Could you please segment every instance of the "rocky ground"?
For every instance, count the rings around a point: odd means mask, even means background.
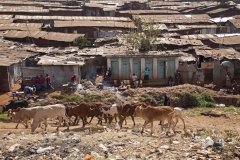
[[[183,126],[181,121],[178,123],[176,128],[178,132],[174,135],[173,133],[168,136],[164,133],[160,134],[160,128],[157,121],[154,124],[154,135],[150,137],[150,126],[148,126],[143,134],[140,133],[141,128],[144,121],[140,118],[136,118],[136,126],[133,127],[132,119],[127,119],[128,124],[124,125],[123,129],[119,130],[114,122],[110,125],[96,126],[97,118],[89,125],[81,129],[81,121],[79,126],[70,126],[70,132],[66,131],[64,126],[60,128],[60,131],[56,132],[56,120],[50,121],[46,133],[39,127],[34,134],[30,133],[30,129],[26,129],[20,124],[19,129],[15,129],[16,124],[8,120],[0,121],[0,159],[30,159],[37,160],[50,159],[54,160],[61,159],[92,159],[120,159],[149,159],[162,159],[166,160],[179,159],[239,159],[240,153],[239,135],[240,131],[239,125],[240,117],[236,112],[227,112],[221,113],[219,117],[201,116],[199,113],[207,110],[201,109],[184,110],[184,117],[187,129],[183,131]],[[200,87],[188,84],[174,87],[154,88],[141,88],[128,90],[119,92],[114,88],[109,86],[102,90],[97,89],[91,82],[85,82],[86,89],[77,91],[76,94],[80,96],[86,93],[91,94],[103,95],[106,101],[129,102],[138,101],[141,94],[153,95],[153,97],[161,97],[162,93],[166,92],[173,98],[177,92],[200,93],[207,92],[214,96],[236,97],[231,95],[224,95],[225,93],[221,91],[215,91]],[[70,95],[61,91],[52,92],[46,91],[38,94],[38,100],[31,104],[43,104],[58,102],[51,95]],[[8,98],[3,95],[0,99],[5,100]],[[209,109],[217,111],[217,109]]]

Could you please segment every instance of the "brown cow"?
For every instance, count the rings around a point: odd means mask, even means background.
[[[88,125],[87,119],[88,115],[92,112],[90,110],[95,108],[99,108],[99,107],[107,104],[100,102],[83,102],[85,103],[81,103],[74,107],[70,107],[69,110],[68,115],[69,117],[74,116],[78,116],[82,119],[83,123],[83,128],[87,123]],[[100,113],[98,115],[94,115],[98,117],[99,117]],[[76,123],[77,120],[75,119],[74,123]]]
[[[142,129],[141,133],[143,133],[144,129],[147,124],[151,123],[151,136],[153,132],[153,121],[163,121],[167,119],[169,126],[169,127],[166,133],[168,136],[168,133],[171,127],[172,127],[173,131],[175,132],[174,126],[172,126],[172,120],[174,113],[174,112],[173,108],[165,106],[155,107],[153,107],[149,106],[145,108],[141,106],[137,106],[139,107],[136,107],[134,115],[136,117],[140,117],[144,119],[145,121],[145,122]],[[162,128],[160,129],[163,129],[163,125]]]
[[[121,116],[122,114],[123,118],[121,122],[120,121],[120,126],[121,128],[124,120],[126,121],[126,117],[129,116],[131,117],[135,127],[135,122],[134,118],[133,114],[134,116],[135,109],[137,106],[141,106],[145,108],[146,107],[150,105],[149,103],[143,102],[136,102],[138,103],[128,104],[124,105],[122,111]]]

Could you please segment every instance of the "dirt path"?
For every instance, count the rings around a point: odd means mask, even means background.
[[[240,124],[240,117],[239,115],[235,123],[235,118],[214,117],[202,116],[197,116],[193,117],[185,118],[186,128],[187,129],[193,130],[202,128],[211,129],[218,129],[219,131],[230,130],[234,130],[240,133],[239,122]],[[10,121],[0,121],[0,132],[8,132],[19,133],[21,132],[30,133],[30,129],[25,129],[23,125],[19,123],[19,128],[15,130],[16,123],[14,123]],[[70,126],[70,131],[79,132],[80,130],[80,132],[91,127],[95,127],[97,122],[97,119],[95,118],[92,123],[85,128],[81,128],[81,121],[79,126]],[[144,122],[141,118],[136,118],[136,127],[141,127]],[[49,131],[55,131],[56,127],[54,126],[52,121],[49,121],[49,127],[46,129]],[[127,119],[127,125],[123,125],[124,129],[126,127],[131,128],[133,127],[133,123],[131,119]],[[154,122],[154,131],[155,133],[160,132],[160,128],[158,124],[158,122]],[[183,131],[183,125],[180,119],[179,121],[176,128],[176,129],[180,131]],[[61,127],[60,130],[63,131],[67,128],[65,127]],[[40,127],[35,131],[41,131]],[[148,125],[147,128],[150,128],[150,125]],[[114,125],[111,126],[114,127]]]
[[[12,97],[10,97],[12,93],[13,92],[8,92],[8,94],[6,93],[1,93],[0,96],[0,105],[4,105],[8,103],[8,101],[12,99]],[[12,91],[16,91],[17,90],[21,87],[20,86],[19,84],[15,84],[14,88],[12,88]]]

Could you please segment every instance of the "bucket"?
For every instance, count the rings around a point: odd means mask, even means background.
[[[139,80],[139,84],[142,84],[142,80]]]
[[[127,85],[127,87],[129,90],[131,86],[129,85]]]
[[[114,81],[114,85],[116,85],[117,84],[117,80],[112,80]]]
[[[124,84],[126,84],[126,80],[123,80]]]
[[[126,80],[126,84],[129,85],[130,84],[130,80]]]

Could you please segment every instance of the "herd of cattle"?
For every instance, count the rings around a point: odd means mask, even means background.
[[[31,131],[34,132],[37,127],[43,122],[46,130],[47,124],[47,118],[53,118],[58,117],[59,121],[57,128],[57,131],[63,120],[67,125],[67,130],[69,130],[69,123],[72,122],[74,125],[78,123],[81,117],[84,128],[86,124],[90,124],[94,116],[98,118],[98,124],[102,124],[102,119],[104,118],[106,122],[111,123],[114,118],[118,117],[119,120],[117,124],[122,127],[124,121],[126,123],[126,117],[130,116],[135,126],[134,117],[139,117],[144,118],[145,122],[142,128],[142,134],[144,129],[147,124],[151,123],[151,135],[153,132],[153,121],[161,121],[162,123],[161,130],[163,130],[164,121],[167,119],[168,123],[167,135],[171,127],[175,133],[175,127],[178,122],[179,117],[182,121],[185,129],[185,124],[184,120],[182,116],[182,111],[179,107],[174,108],[167,106],[152,107],[148,103],[142,102],[131,104],[114,104],[110,105],[102,102],[86,102],[82,103],[62,104],[58,104],[28,108],[28,101],[13,101],[7,105],[3,107],[2,111],[3,113],[7,111],[13,122],[17,122],[16,129],[21,121],[25,127],[28,128],[28,120],[33,119],[31,126]],[[91,121],[87,122],[87,117],[91,117]],[[73,123],[71,117],[75,116]],[[174,123],[173,119],[176,119],[176,122]]]

